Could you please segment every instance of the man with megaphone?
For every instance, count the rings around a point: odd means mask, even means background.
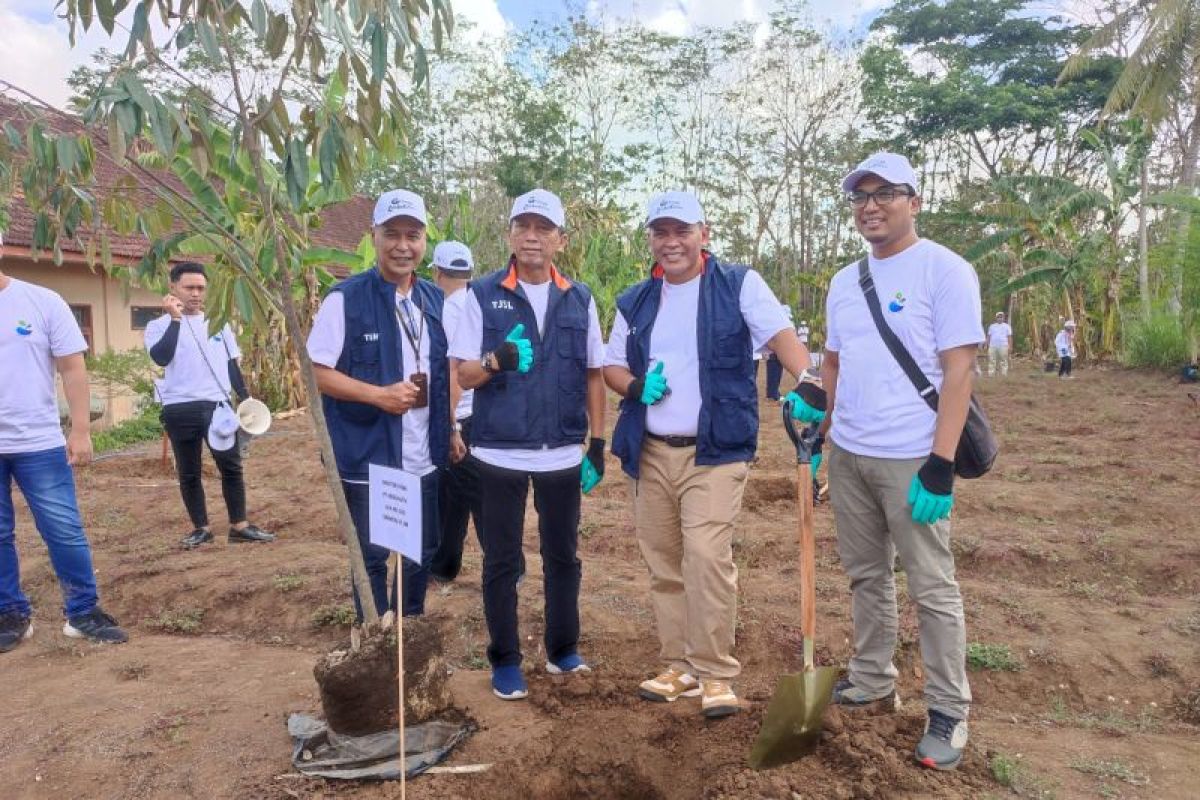
[[[230,520],[229,543],[271,542],[276,536],[247,521],[246,494],[241,454],[238,444],[239,418],[232,405],[231,390],[243,398],[250,397],[237,361],[241,354],[235,337],[228,324],[212,335],[203,310],[208,282],[204,265],[193,262],[180,262],[171,267],[169,290],[163,301],[164,314],[147,324],[143,340],[153,361],[165,369],[163,379],[155,383],[162,405],[161,419],[173,449],[181,494],[194,530],[181,541],[184,549],[193,549],[214,539],[209,523],[202,479],[202,449],[206,440],[221,476],[222,492]],[[262,428],[261,415],[250,412],[253,427]]]

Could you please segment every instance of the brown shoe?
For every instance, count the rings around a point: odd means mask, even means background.
[[[708,718],[716,718],[728,716],[737,713],[741,708],[730,682],[722,680],[705,680],[701,682],[702,696],[702,714]]]
[[[700,685],[696,678],[685,672],[673,669],[669,669],[654,678],[642,682],[639,687],[639,693],[642,698],[657,702],[672,702],[681,697],[694,697],[701,694]]]

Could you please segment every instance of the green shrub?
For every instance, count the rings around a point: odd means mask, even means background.
[[[1159,312],[1146,319],[1131,320],[1125,328],[1124,345],[1122,360],[1127,366],[1139,367],[1176,368],[1190,361],[1192,356],[1192,341],[1180,318]]]
[[[1010,647],[1006,644],[986,644],[973,642],[967,644],[966,659],[968,667],[974,670],[1007,671],[1020,671],[1024,666],[1012,652]]]
[[[152,405],[142,410],[137,416],[106,429],[93,432],[92,436],[94,452],[99,453],[122,449],[131,445],[160,438],[163,430],[159,417],[160,406]]]

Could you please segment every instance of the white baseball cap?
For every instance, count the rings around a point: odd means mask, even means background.
[[[1077,327],[1075,322],[1072,320],[1067,320],[1064,324],[1064,328],[1073,328]]]
[[[379,198],[374,208],[373,221],[373,226],[379,226],[398,216],[405,216],[414,219],[423,225],[427,224],[426,209],[423,199],[411,190],[397,189],[383,193]]]
[[[207,431],[207,440],[213,451],[225,451],[231,449],[236,443],[236,434],[240,427],[238,416],[227,403],[221,402],[214,409]]]
[[[565,228],[565,213],[561,201],[555,194],[543,189],[535,189],[517,197],[514,201],[509,218],[510,222],[518,216],[526,214],[535,214],[548,220],[560,228]]]
[[[648,225],[659,219],[665,218],[674,219],[689,224],[703,223],[705,219],[703,210],[697,198],[692,193],[681,191],[669,191],[658,194],[651,198],[648,204],[646,225]]]
[[[472,253],[466,245],[457,241],[448,240],[440,243],[435,247],[432,257],[433,266],[455,277],[470,277],[474,266]]]
[[[859,164],[857,168],[846,176],[842,182],[842,191],[851,192],[863,178],[869,175],[874,175],[892,184],[899,185],[908,184],[916,192],[920,192],[916,174],[908,160],[902,155],[885,152],[879,152],[869,157]]]

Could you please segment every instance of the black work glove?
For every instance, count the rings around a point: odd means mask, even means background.
[[[585,457],[590,461],[597,474],[602,478],[605,472],[605,456],[606,440],[598,437],[592,437],[589,442],[589,446]]]
[[[507,341],[503,341],[492,353],[496,365],[500,371],[513,371],[518,368],[519,360],[519,352],[517,347],[513,342]]]
[[[931,453],[917,475],[922,485],[931,493],[939,495],[949,495],[953,494],[954,472],[954,463],[936,454]]]

